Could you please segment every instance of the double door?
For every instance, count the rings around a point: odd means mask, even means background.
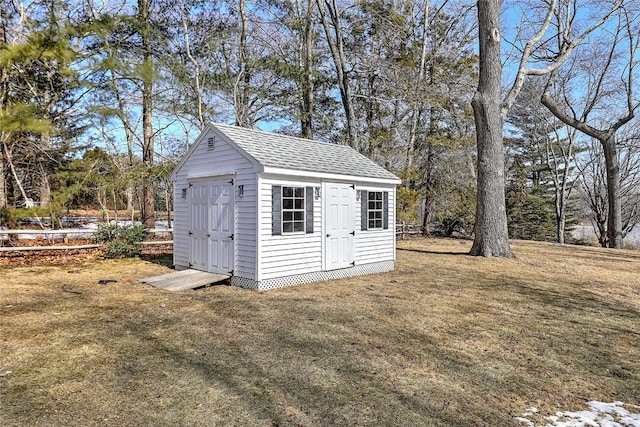
[[[190,223],[189,227],[190,267],[198,270],[222,274],[232,274],[234,262],[234,223],[233,184],[228,180],[209,180],[192,182],[189,189],[190,199],[189,209]]]

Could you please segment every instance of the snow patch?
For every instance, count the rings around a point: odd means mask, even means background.
[[[522,424],[526,425],[528,427],[535,427],[534,423],[528,419],[523,417],[515,417],[515,420]]]
[[[640,407],[635,405],[630,405],[620,401],[615,401],[611,403],[607,403],[595,401],[586,402],[590,410],[576,411],[560,411],[553,415],[543,416],[545,424],[536,424],[530,418],[539,412],[536,408],[530,408],[526,409],[522,416],[514,418],[519,423],[531,427],[640,427]],[[625,406],[635,412],[629,410],[624,408]]]

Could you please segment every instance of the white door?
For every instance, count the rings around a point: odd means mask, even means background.
[[[209,204],[208,189],[204,182],[198,182],[190,184],[190,212],[189,216],[190,220],[189,231],[189,247],[190,251],[189,260],[190,267],[203,271],[207,271],[208,259],[208,230]]]
[[[353,265],[355,255],[354,251],[355,233],[355,211],[356,193],[353,185],[337,183],[324,183],[323,193],[325,201],[325,217],[324,221],[325,227],[325,270],[330,270],[348,267]]]
[[[210,206],[209,235],[209,262],[207,271],[224,274],[231,274],[233,269],[233,241],[234,237],[233,214],[233,185],[228,182],[222,181],[218,181],[210,185]]]
[[[191,189],[191,215],[190,236],[191,246],[190,263],[193,268],[204,271],[223,274],[232,274],[234,262],[234,231],[233,214],[234,210],[233,203],[233,184],[227,180],[210,180],[212,181],[193,182]]]

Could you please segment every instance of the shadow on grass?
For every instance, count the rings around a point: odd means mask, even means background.
[[[216,335],[217,340],[201,334],[184,334],[184,343],[172,343],[155,335],[152,324],[126,324],[126,329],[132,331],[143,346],[170,366],[156,366],[160,371],[182,369],[224,393],[226,402],[237,399],[241,404],[235,409],[238,417],[234,423],[227,418],[226,425],[266,424],[275,426],[292,425],[438,425],[453,423],[457,425],[477,425],[478,420],[465,419],[465,415],[456,413],[449,407],[456,398],[446,384],[414,381],[408,373],[386,372],[371,361],[379,358],[395,359],[406,350],[422,359],[446,361],[445,370],[450,374],[478,369],[457,354],[430,342],[429,337],[415,331],[403,331],[402,340],[392,340],[379,336],[370,337],[362,336],[357,326],[345,319],[346,323],[339,325],[344,333],[325,337],[319,329],[309,335],[308,324],[300,330],[289,330],[280,325],[290,324],[290,315],[284,311],[278,310],[279,316],[272,317],[250,335],[243,335],[240,328],[237,337]],[[144,368],[132,366],[129,354],[119,354],[127,368],[120,372],[122,382],[139,375]],[[366,354],[370,339],[386,341],[386,345],[376,348],[376,355]],[[235,320],[241,325],[252,309],[235,311]],[[410,347],[419,342],[422,346],[419,357]],[[326,321],[321,310],[317,310],[313,318]],[[256,341],[268,344],[261,348]],[[393,366],[395,372],[403,369]],[[299,323],[306,323],[306,316]],[[309,307],[307,313],[315,311]],[[410,381],[408,387],[403,381]]]
[[[549,284],[539,284],[518,279],[514,277],[478,274],[478,288],[501,293],[507,293],[523,295],[532,302],[541,303],[541,307],[548,308],[555,308],[579,313],[588,310],[592,312],[602,312],[608,315],[625,316],[631,316],[640,320],[640,311],[632,304],[625,301],[604,297],[588,289],[591,283],[575,283],[556,288]]]
[[[163,254],[142,254],[140,257],[142,260],[162,266],[170,268],[173,268],[173,259],[172,254],[161,253]]]
[[[413,252],[426,254],[449,255],[455,255],[453,256],[461,255],[468,256],[470,252],[466,251],[461,252],[449,251],[427,250],[420,249],[408,248],[397,247],[396,250],[399,251]]]
[[[563,246],[558,246],[557,249],[567,249],[564,251],[557,250],[554,254],[554,258],[561,258],[573,263],[578,259],[594,262],[612,263],[610,262],[637,263],[640,259],[640,251],[634,251],[605,248],[587,247],[575,245],[567,245]]]

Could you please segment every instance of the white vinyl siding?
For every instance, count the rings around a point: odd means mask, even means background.
[[[188,229],[189,217],[189,197],[188,190],[183,193],[183,189],[188,188],[188,182],[184,179],[178,179],[174,184],[174,212],[173,225],[174,231],[173,242],[173,262],[176,269],[180,270],[189,268],[189,247],[188,236],[182,230]]]
[[[360,229],[356,232],[355,255],[355,259],[356,265],[386,261],[395,260],[395,191],[393,186],[385,187],[365,187],[357,186],[358,190],[363,190],[369,192],[388,192],[388,229],[377,229],[360,231]],[[355,216],[359,221],[361,217],[361,203],[357,202]]]
[[[298,274],[322,271],[322,254],[321,211],[322,207],[320,199],[313,198],[313,233],[289,233],[278,235],[272,235],[272,189],[273,185],[285,187],[301,187],[305,194],[304,187],[321,187],[321,181],[289,181],[265,177],[260,180],[259,231],[260,246],[259,251],[260,262],[259,271],[259,280],[264,280]]]
[[[198,144],[191,153],[175,176],[176,180],[174,184],[174,264],[177,269],[189,268],[189,238],[188,234],[189,222],[189,196],[182,198],[182,189],[186,187],[188,192],[189,180],[215,178],[222,176],[229,180],[234,178],[235,215],[234,220],[234,252],[235,262],[234,275],[255,279],[257,254],[256,229],[257,220],[256,215],[257,193],[256,189],[257,175],[254,164],[237,150],[226,142],[223,137],[216,135],[212,132],[197,141]],[[209,139],[215,136],[215,150],[209,151],[207,143]],[[238,197],[235,190],[239,184],[244,186],[244,197]]]
[[[234,239],[235,247],[236,270],[233,275],[255,279],[257,259],[257,244],[256,237],[257,217],[255,208],[257,201],[256,174],[252,172],[240,173],[240,170],[236,176],[236,185],[244,185],[244,197],[235,197],[236,227],[236,234]],[[215,144],[219,145],[218,140]]]

